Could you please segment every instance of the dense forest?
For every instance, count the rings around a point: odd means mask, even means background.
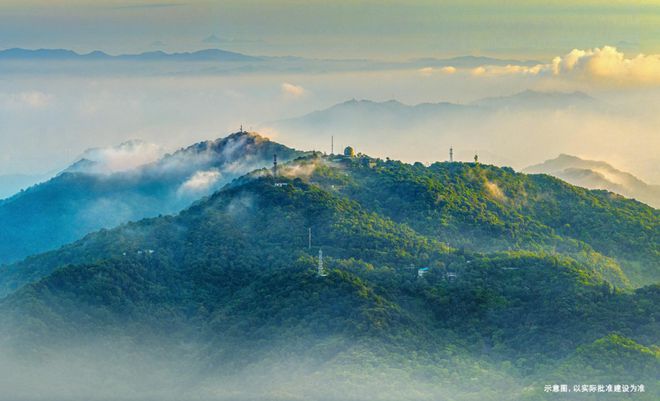
[[[178,214],[146,219],[95,233],[62,248],[0,268],[0,346],[23,367],[63,360],[71,371],[102,372],[104,383],[121,380],[132,394],[147,399],[380,399],[477,400],[606,399],[657,400],[660,374],[660,211],[604,191],[586,191],[545,175],[529,175],[477,163],[407,164],[391,160],[311,154],[282,165],[275,178],[266,168],[241,177]],[[601,394],[597,392],[549,394],[546,385],[645,385],[644,393]],[[10,396],[28,398],[30,385],[12,384]],[[49,399],[77,397],[85,392],[56,394]],[[102,383],[96,394],[103,399]]]

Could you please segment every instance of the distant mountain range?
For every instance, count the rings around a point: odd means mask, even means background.
[[[504,66],[512,64],[519,65],[535,65],[539,62],[498,59],[489,57],[467,56],[448,58],[428,58],[398,61],[388,61],[361,59],[321,59],[292,56],[255,56],[219,49],[209,49],[187,52],[169,53],[161,50],[132,54],[124,54],[112,55],[98,50],[87,53],[80,53],[66,49],[32,49],[13,48],[0,51],[0,71],[6,74],[16,73],[49,74],[57,73],[96,74],[177,74],[196,75],[221,74],[249,74],[257,72],[297,72],[361,71],[396,70],[414,70],[430,67],[452,66],[458,68],[473,68],[485,65]],[[50,61],[46,65],[43,61]]]
[[[137,158],[143,161],[153,158],[153,148],[143,143],[133,141],[113,148],[89,150],[82,158],[54,178],[29,188],[9,198],[0,201],[0,264],[20,259],[32,254],[53,249],[101,228],[110,228],[128,221],[176,212],[198,199],[213,192],[231,180],[248,172],[271,164],[275,153],[283,162],[304,154],[251,133],[239,132],[222,139],[198,143],[152,162],[124,171]]]
[[[100,60],[104,61],[113,60],[136,61],[227,61],[248,62],[271,61],[291,62],[300,61],[315,61],[363,63],[369,60],[359,59],[350,59],[336,60],[328,59],[322,60],[291,56],[285,57],[273,57],[251,56],[240,53],[218,49],[205,49],[196,51],[172,53],[161,51],[151,51],[135,54],[125,54],[113,55],[97,50],[87,53],[81,53],[66,49],[34,49],[12,48],[0,50],[0,60],[72,60],[89,61]],[[461,56],[450,58],[422,58],[399,62],[380,62],[375,60],[370,62],[375,64],[392,66],[403,65],[424,67],[451,66],[462,68],[467,68],[486,65],[504,66],[513,64],[530,66],[540,64],[540,61],[525,60],[501,59],[481,56]]]
[[[65,61],[110,61],[114,60],[127,61],[209,61],[236,62],[253,62],[260,61],[260,58],[223,50],[215,49],[208,49],[191,52],[173,53],[168,53],[161,51],[154,51],[135,54],[110,55],[101,51],[95,51],[88,53],[81,54],[71,50],[59,49],[34,49],[36,50],[17,48],[0,50],[0,60],[21,60],[25,61],[36,60]]]
[[[531,137],[528,131],[504,131],[500,118],[507,113],[516,113],[529,118],[529,114],[546,119],[548,114],[567,113],[595,113],[608,109],[600,101],[582,92],[544,92],[528,90],[510,96],[487,98],[464,104],[445,102],[410,105],[394,100],[380,102],[353,99],[294,118],[265,123],[262,127],[284,133],[299,147],[314,148],[321,141],[328,144],[330,136],[335,136],[335,143],[351,145],[370,154],[386,154],[394,148],[401,152],[393,157],[416,160],[442,160],[447,157],[449,146],[454,146],[456,160],[472,160],[476,150],[484,162],[500,165],[508,165],[519,160],[522,149],[518,145]],[[506,114],[507,121],[515,118]]]
[[[596,99],[583,92],[544,92],[528,90],[509,96],[486,98],[478,100],[465,104],[459,104],[447,102],[431,103],[422,103],[415,105],[408,105],[395,100],[390,100],[381,102],[351,99],[322,110],[312,112],[303,116],[274,123],[286,126],[318,126],[328,129],[329,124],[342,125],[350,125],[360,129],[366,125],[378,127],[394,124],[398,127],[403,127],[467,113],[507,108],[521,110],[551,108],[567,109],[583,107],[595,107],[600,104]]]
[[[651,185],[646,183],[629,173],[618,170],[606,162],[600,161],[585,160],[571,155],[561,154],[557,158],[523,169],[527,173],[543,173],[555,176],[574,185],[592,189],[599,189],[611,191],[624,196],[638,200],[656,208],[660,208],[660,185]]]

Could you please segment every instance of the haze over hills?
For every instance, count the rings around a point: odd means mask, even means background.
[[[463,113],[503,109],[572,109],[584,107],[595,107],[600,103],[594,98],[582,92],[565,93],[561,92],[543,92],[528,90],[510,96],[494,97],[481,99],[465,104],[456,104],[447,102],[433,103],[423,103],[415,105],[408,105],[395,100],[381,102],[351,99],[323,110],[315,111],[303,116],[279,122],[279,124],[296,126],[313,126],[317,124],[326,129],[328,124],[344,125],[348,123],[358,123],[362,129],[365,124],[377,124],[380,118],[386,118],[385,126],[397,121],[397,128],[425,122],[430,119],[436,119],[447,118],[450,112]]]
[[[34,60],[45,61],[210,61],[233,62],[239,61],[244,62],[250,61],[251,62],[259,61],[259,58],[219,49],[208,49],[191,52],[175,53],[168,53],[161,51],[154,51],[137,54],[132,54],[110,55],[101,51],[95,51],[85,54],[81,54],[71,50],[61,49],[31,49],[14,48],[10,49],[0,50],[0,60],[13,60],[30,61]]]
[[[304,154],[254,134],[240,132],[221,139],[199,143],[165,156],[152,163],[142,164],[157,157],[160,151],[158,147],[141,142],[128,142],[113,148],[88,150],[81,159],[57,176],[0,202],[0,264],[14,261],[33,254],[56,248],[101,228],[110,228],[127,221],[176,212],[187,206],[193,201],[211,193],[232,179],[257,168],[271,164],[274,153],[285,161]]]
[[[252,56],[226,50],[211,48],[188,52],[170,53],[161,50],[151,51],[135,54],[122,54],[114,55],[98,50],[87,53],[81,53],[66,49],[37,49],[12,48],[0,50],[0,60],[48,60],[53,61],[70,60],[88,61],[101,60],[148,61],[264,61],[268,60],[291,61],[315,60],[292,56]],[[380,62],[384,65],[391,65],[437,66],[474,67],[484,65],[493,65],[504,66],[513,64],[531,66],[540,64],[540,61],[525,60],[502,59],[491,57],[469,55],[442,59],[436,58],[421,58],[413,59],[407,62],[395,63]],[[346,61],[363,62],[367,59],[327,59],[323,61]]]
[[[546,121],[546,127],[553,127],[547,121],[550,116],[570,120],[577,116],[583,120],[604,112],[608,108],[605,104],[582,92],[543,92],[527,90],[510,96],[485,98],[464,104],[445,102],[408,105],[395,100],[381,102],[354,99],[294,118],[264,124],[264,129],[285,134],[297,147],[312,148],[320,142],[326,143],[333,134],[337,143],[343,143],[350,140],[353,145],[371,154],[383,154],[403,160],[429,162],[447,159],[449,147],[453,147],[456,160],[471,161],[476,151],[484,162],[521,168],[532,162],[534,156],[542,157],[549,149],[565,146],[566,142],[556,140],[558,135],[572,135],[572,141],[576,146],[592,142],[591,132],[572,125],[561,129],[571,129],[577,132],[558,133],[553,129],[541,129],[537,121]],[[512,126],[511,119],[523,126]]]
[[[78,160],[61,172],[64,173],[107,174],[134,169],[143,165],[155,162],[162,157],[165,152],[160,146],[152,143],[148,143],[141,140],[129,140],[118,145],[104,148],[93,148],[85,150]]]
[[[636,199],[656,208],[660,208],[660,185],[652,185],[648,184],[629,173],[618,170],[606,162],[600,161],[586,160],[570,155],[562,154],[555,158],[522,170],[527,173],[542,173],[549,174],[575,185],[591,189],[601,189],[611,191],[627,197]]]
[[[605,192],[583,190],[546,175],[530,176],[479,163],[436,163],[429,167],[362,157],[322,156],[316,152],[280,166],[276,179],[268,169],[255,170],[174,216],[157,217],[94,233],[60,250],[33,257],[20,264],[0,268],[4,297],[0,302],[0,348],[4,357],[0,367],[0,382],[6,394],[16,398],[83,399],[128,395],[144,399],[352,399],[356,396],[376,400],[543,400],[545,382],[644,382],[648,390],[642,394],[621,394],[620,399],[653,400],[660,366],[658,314],[658,239],[660,216],[655,209]],[[37,384],[21,379],[25,373],[42,378]],[[635,291],[628,286],[629,280],[648,285]],[[53,384],[66,381],[66,393]]]
[[[292,73],[309,72],[351,71],[406,70],[433,67],[451,66],[461,68],[473,68],[484,65],[495,66],[504,66],[512,64],[531,66],[540,63],[535,61],[522,61],[479,56],[464,56],[441,59],[437,58],[423,58],[401,61],[386,61],[355,58],[350,59],[312,58],[293,56],[255,56],[219,49],[211,48],[188,52],[170,53],[161,50],[132,54],[120,54],[114,55],[98,50],[87,53],[80,53],[66,49],[34,49],[13,48],[0,50],[0,70],[6,73],[24,73],[28,71],[37,74],[65,73],[74,71],[84,75],[92,73],[110,73],[117,72],[133,74],[182,74],[186,75],[241,74],[252,74],[256,72],[288,72]]]
[[[537,109],[555,110],[578,109],[592,109],[604,106],[597,99],[583,92],[578,91],[572,92],[543,92],[527,90],[510,96],[490,97],[474,101],[470,105],[493,109],[497,109],[532,110]]]

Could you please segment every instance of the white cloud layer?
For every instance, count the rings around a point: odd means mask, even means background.
[[[215,184],[221,179],[221,175],[219,171],[215,170],[210,170],[206,171],[198,171],[194,174],[185,182],[181,186],[179,190],[182,192],[192,193],[205,191]]]
[[[587,50],[575,49],[565,55],[555,57],[550,63],[531,66],[510,64],[505,66],[493,65],[484,65],[458,70],[453,67],[445,67],[441,69],[436,69],[429,67],[420,69],[419,73],[424,76],[429,76],[439,72],[450,74],[458,72],[467,73],[475,77],[494,77],[511,75],[526,76],[541,76],[563,78],[574,81],[580,81],[600,85],[613,85],[632,86],[655,85],[660,84],[660,54],[645,55],[641,54],[629,58],[615,47],[609,46]]]
[[[0,103],[5,107],[14,109],[18,108],[29,109],[39,109],[48,106],[52,99],[52,95],[50,95],[41,91],[31,90],[33,91],[25,91],[16,93],[0,94]]]
[[[306,94],[306,90],[301,86],[286,82],[281,84],[281,89],[284,96],[296,98],[304,96]]]
[[[639,54],[632,58],[628,58],[615,47],[605,46],[604,47],[585,50],[574,49],[563,57],[556,57],[551,64],[553,74],[557,76],[571,76],[591,80],[622,84],[660,84],[660,55],[656,54],[652,55]]]
[[[489,65],[485,66],[481,66],[471,69],[471,74],[475,76],[497,76],[517,74],[524,75],[539,75],[539,74],[549,70],[549,66],[541,64],[533,66],[509,65],[503,66]]]
[[[435,74],[438,73],[446,75],[450,75],[456,73],[457,71],[456,67],[450,66],[444,66],[446,67],[437,68],[429,67],[421,68],[419,71],[420,74],[424,76],[430,76]]]
[[[132,140],[113,147],[89,149],[82,154],[81,159],[86,159],[95,163],[86,171],[90,173],[110,173],[130,170],[142,165],[156,161],[163,155],[163,149],[161,146],[139,140]]]

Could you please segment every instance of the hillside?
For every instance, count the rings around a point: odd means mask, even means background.
[[[587,160],[561,153],[557,158],[546,161],[540,164],[531,166],[522,171],[529,173],[542,173],[554,176],[575,185],[591,189],[598,189],[607,190],[627,197],[636,199],[658,209],[660,205],[660,186],[648,184],[631,174],[617,169],[606,162]]]
[[[0,302],[0,339],[7,356],[1,382],[9,395],[22,396],[48,391],[49,398],[88,398],[91,388],[95,398],[131,394],[147,399],[346,399],[346,394],[371,399],[422,399],[475,400],[542,399],[546,378],[570,383],[597,378],[582,367],[590,363],[601,377],[616,377],[610,356],[583,359],[592,347],[618,352],[649,388],[657,383],[660,364],[654,350],[658,343],[657,306],[660,290],[657,285],[635,290],[616,289],[607,281],[609,273],[591,260],[578,258],[572,248],[563,253],[544,252],[547,227],[524,219],[518,224],[538,232],[539,249],[488,253],[470,251],[482,237],[479,229],[496,230],[498,217],[512,221],[488,199],[468,210],[463,203],[481,190],[473,174],[485,174],[508,194],[505,182],[526,185],[530,194],[536,184],[566,203],[595,199],[612,208],[627,209],[637,217],[644,207],[627,200],[612,201],[551,179],[547,182],[487,166],[440,163],[429,168],[368,159],[321,158],[315,155],[285,165],[276,181],[262,169],[242,178],[177,215],[153,218],[95,233],[58,251],[32,258],[12,271],[43,279],[18,289]],[[446,200],[438,215],[448,217],[439,227],[466,226],[462,241],[441,242],[445,228],[435,230],[426,203],[427,194],[444,172]],[[44,364],[69,367],[58,375],[45,374],[42,383],[27,383],[5,366],[17,360],[23,372],[33,372]],[[323,250],[325,277],[316,276],[319,248]],[[67,380],[67,396],[51,389],[56,380]],[[418,267],[429,267],[429,273],[418,279]],[[312,228],[312,248],[308,248],[308,228]],[[633,399],[654,399],[652,392]],[[486,246],[495,250],[500,244],[496,241]],[[474,382],[479,381],[483,390],[475,391]],[[421,225],[411,224],[426,215]]]
[[[318,167],[311,179],[358,202],[365,207],[409,226],[421,233],[454,246],[485,252],[514,249],[568,253],[613,270],[619,270],[606,257],[616,260],[624,269],[626,275],[637,285],[656,283],[660,278],[658,268],[659,257],[660,213],[648,206],[600,191],[590,191],[572,186],[551,177],[519,174],[510,169],[472,163],[436,163],[427,168],[419,162],[412,165],[390,160],[386,161],[364,158],[340,159],[338,165]]]
[[[201,197],[210,194],[229,181],[254,169],[270,165],[275,153],[283,162],[304,154],[254,134],[241,132],[219,140],[202,142],[163,157],[155,162],[126,171],[114,172],[105,165],[86,159],[77,162],[63,173],[43,183],[36,185],[0,202],[0,264],[19,260],[30,255],[50,250],[83,237],[84,235],[102,228],[110,228],[132,220],[177,212]],[[131,147],[138,146],[132,142]]]
[[[513,250],[566,254],[597,269],[608,281],[619,287],[640,286],[660,281],[658,266],[659,212],[637,202],[614,197],[606,193],[577,188],[547,176],[530,176],[515,173],[509,169],[478,164],[452,163],[437,163],[429,167],[367,158],[320,157],[314,156],[282,167],[281,174],[292,177],[301,177],[334,194],[357,203],[365,210],[403,225],[428,238],[458,248],[476,252],[493,252]],[[60,265],[94,261],[106,252],[89,245],[87,238],[59,251],[29,258],[23,262],[5,267],[0,278],[0,294],[11,292],[25,283],[41,278]]]

